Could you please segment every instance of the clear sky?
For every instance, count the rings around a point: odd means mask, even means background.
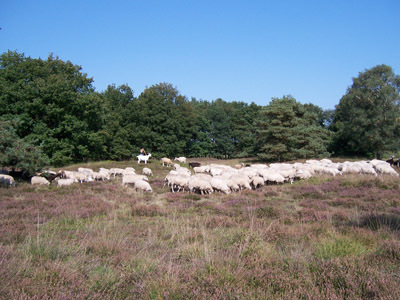
[[[134,0],[128,1],[112,0],[59,0],[0,0],[0,51],[16,50],[30,57],[46,59],[50,53],[74,64],[82,66],[82,70],[94,79],[94,85],[97,91],[104,91],[109,84],[129,84],[137,97],[145,88],[161,82],[171,83],[186,97],[211,101],[220,98],[229,101],[255,102],[260,105],[267,105],[272,98],[291,95],[302,103],[312,103],[326,109],[333,109],[358,74],[379,64],[388,64],[398,76],[400,72],[400,0],[283,0],[279,1],[259,0],[213,0]]]

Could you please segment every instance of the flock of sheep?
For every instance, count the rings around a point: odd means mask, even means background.
[[[287,182],[293,183],[294,180],[306,179],[319,174],[325,174],[333,176],[345,174],[368,174],[374,176],[381,174],[399,176],[389,163],[379,160],[335,163],[328,159],[316,160],[308,160],[304,163],[292,163],[254,164],[246,166],[240,165],[230,166],[219,164],[201,165],[197,163],[190,163],[191,169],[184,167],[179,164],[174,164],[170,158],[161,158],[161,165],[175,168],[165,176],[164,187],[168,186],[172,192],[186,191],[203,194],[209,194],[213,192],[221,192],[227,194],[245,189],[255,189],[267,184],[281,184]],[[31,178],[31,185],[49,185],[52,180],[57,180],[57,186],[67,186],[77,182],[103,181],[122,176],[122,186],[132,186],[137,190],[148,192],[153,192],[148,177],[153,176],[152,170],[146,167],[142,169],[142,174],[137,174],[133,168],[129,167],[124,169],[118,168],[105,169],[101,168],[96,172],[88,168],[80,168],[76,171],[47,172],[46,179],[42,173]],[[10,175],[0,174],[0,183],[10,186],[15,185],[15,181]],[[180,157],[174,159],[180,163],[186,163],[186,158]]]
[[[175,164],[174,169],[169,172],[165,179],[166,184],[171,188],[171,192],[188,190],[190,192],[197,192],[203,194],[218,191],[227,194],[244,189],[255,189],[266,184],[279,184],[287,182],[293,183],[294,180],[306,179],[319,174],[324,174],[335,176],[345,174],[367,174],[375,176],[382,174],[400,176],[387,162],[378,160],[353,162],[335,163],[328,159],[321,160],[308,160],[304,163],[276,163],[268,165],[264,164],[255,164],[245,167],[238,165],[234,167],[218,164],[213,164],[195,167],[193,169],[194,174],[188,169]]]

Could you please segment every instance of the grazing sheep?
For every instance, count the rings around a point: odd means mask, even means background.
[[[136,175],[135,171],[131,169],[124,169],[123,173],[122,174],[123,176],[130,175]]]
[[[246,168],[243,168],[239,170],[239,174],[241,174],[246,176],[250,179],[253,178],[253,177],[258,175],[258,170],[254,168],[248,167],[244,167]]]
[[[396,176],[400,176],[399,175],[389,164],[385,162],[386,163],[378,163],[375,167],[376,171],[381,174]]]
[[[189,178],[191,177],[185,174],[173,174],[169,173],[165,178],[165,180],[164,187],[166,184],[171,187],[171,192],[174,192],[174,188],[178,188],[178,193],[182,187],[183,192],[187,186],[188,188]]]
[[[297,169],[294,179],[308,179],[312,177],[312,175],[310,171],[306,169]]]
[[[59,179],[57,183],[57,185],[58,187],[63,186],[68,186],[73,184],[74,183],[74,179],[70,178],[66,179]]]
[[[205,179],[202,178],[197,176],[191,176],[188,183],[189,191],[192,192],[198,191],[199,192],[203,195],[203,193],[212,193],[213,191],[213,189],[210,182]]]
[[[217,178],[215,177],[211,179],[210,183],[212,187],[215,191],[219,191],[224,193],[226,194],[228,194],[232,191],[231,190],[226,181],[224,178]]]
[[[213,167],[211,168],[210,169],[210,173],[213,177],[221,175],[223,173],[224,169],[219,168],[215,168]]]
[[[93,180],[92,176],[87,173],[78,172],[74,172],[74,175],[75,181],[80,182],[80,183],[93,181]]]
[[[246,189],[244,188],[251,189],[250,182],[249,178],[247,176],[238,174],[231,177],[231,180],[238,185],[240,189]]]
[[[39,176],[33,176],[31,179],[31,185],[50,185],[50,183],[46,178]]]
[[[228,186],[232,192],[236,192],[240,190],[239,184],[238,186],[233,180],[229,178],[225,178],[225,181]]]
[[[174,171],[178,174],[189,175],[190,177],[191,173],[191,172],[188,168],[182,167],[179,168]]]
[[[92,177],[95,181],[99,181],[102,180],[100,181],[108,180],[110,179],[110,175],[108,173],[102,172],[93,172]]]
[[[15,181],[13,177],[9,175],[4,174],[0,174],[0,184],[3,184],[7,186],[15,186]]]
[[[110,174],[110,169],[108,169],[100,167],[99,170],[99,172],[101,172],[105,173]]]
[[[141,190],[147,192],[153,192],[153,191],[150,185],[147,181],[141,180],[137,180],[139,181],[136,181],[134,186],[135,186],[136,191],[139,190]]]
[[[136,182],[140,180],[147,181],[148,181],[148,177],[144,175],[143,175],[131,174],[133,175],[129,175],[123,176],[122,181],[122,185],[126,187],[129,184],[133,184],[134,186]]]
[[[85,168],[79,167],[78,170],[78,172],[83,173],[85,173],[89,175],[92,175],[94,171],[93,170],[89,168]]]
[[[264,178],[264,182],[273,183],[284,183],[285,181],[285,177],[271,169],[267,169],[265,170],[259,171],[259,175]]]
[[[152,170],[149,168],[145,168],[147,167],[143,168],[142,173],[144,175],[149,176],[153,176]]]
[[[193,170],[195,174],[200,173],[204,173],[209,172],[210,168],[207,166],[200,166],[198,167],[194,167]]]
[[[173,160],[178,161],[181,163],[186,163],[186,157],[177,157],[179,158],[175,157],[175,159]]]
[[[66,179],[75,179],[75,173],[74,171],[70,171],[60,170],[59,173],[61,174],[61,178]]]
[[[148,155],[139,155],[137,156],[138,162],[139,163],[142,161],[144,161],[146,165],[147,163],[147,161],[151,156],[150,152]]]
[[[261,177],[257,175],[257,176],[252,177],[251,182],[251,186],[255,187],[253,188],[255,189],[260,187],[264,185],[264,179]]]
[[[111,168],[109,172],[110,172],[110,175],[113,175],[114,179],[116,175],[123,175],[126,170],[119,168]]]
[[[168,157],[164,157],[161,159],[162,165],[163,166],[171,166],[173,164],[171,160],[172,159],[166,158]]]

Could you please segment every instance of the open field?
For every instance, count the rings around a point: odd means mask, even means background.
[[[364,175],[321,176],[289,184],[268,186],[255,190],[248,190],[227,195],[216,193],[204,196],[186,193],[170,193],[163,185],[164,178],[171,168],[162,167],[158,161],[153,160],[147,165],[130,162],[106,162],[76,165],[65,169],[76,170],[78,166],[96,168],[124,167],[131,166],[139,173],[144,166],[150,167],[155,175],[149,179],[154,193],[141,193],[121,186],[121,178],[105,182],[93,182],[58,188],[54,185],[43,187],[34,187],[22,182],[14,188],[0,188],[0,299],[400,299],[400,179],[388,176],[373,177]],[[233,165],[239,160],[222,161],[202,159],[202,163],[216,162]]]

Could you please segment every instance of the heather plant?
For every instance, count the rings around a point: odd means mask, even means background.
[[[266,186],[257,190],[228,194],[203,195],[184,193],[171,193],[160,184],[169,170],[151,162],[154,175],[150,180],[156,184],[157,192],[152,194],[140,193],[131,188],[122,187],[120,178],[104,182],[95,182],[62,188],[51,186],[38,189],[22,183],[14,189],[0,189],[0,299],[232,299],[236,298],[247,299],[398,299],[400,279],[397,275],[400,255],[397,221],[399,202],[396,181],[390,178],[379,181],[372,177],[369,185],[367,177],[341,176],[334,178],[324,177],[282,185]],[[129,161],[116,163],[119,167],[132,166],[139,172],[141,166]],[[84,164],[95,169],[102,163]]]

